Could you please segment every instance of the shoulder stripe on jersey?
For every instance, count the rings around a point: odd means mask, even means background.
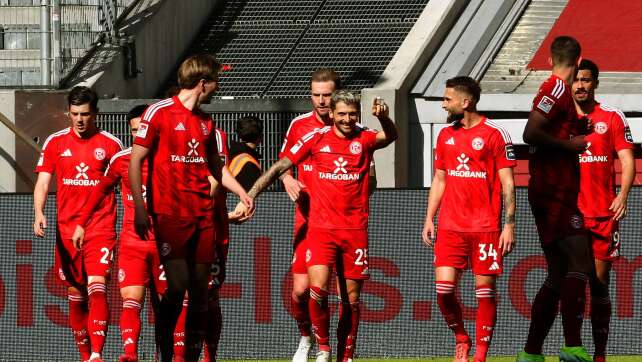
[[[556,79],[556,84],[552,91],[551,90],[551,95],[553,95],[554,96],[558,90],[560,85],[558,79]]]
[[[619,115],[625,127],[629,127],[629,125],[625,115],[624,114],[620,109],[606,105],[602,104],[600,104],[600,108],[601,108],[606,111],[613,112],[614,112]]]
[[[162,100],[149,106],[144,113],[142,118],[147,121],[149,122],[157,111],[162,108],[165,107],[169,106],[173,104],[173,99],[171,98],[167,98],[169,99]]]
[[[286,139],[289,134],[293,126],[296,122],[309,117],[313,114],[313,112],[309,112],[304,114],[303,114],[296,117],[292,120],[285,135],[286,135]]]
[[[112,157],[109,164],[111,165],[114,162],[119,158],[127,155],[131,154],[132,151],[132,147],[130,147],[118,152],[112,156]]]
[[[329,126],[325,126],[325,127],[318,129],[316,129],[308,133],[301,138],[303,142],[306,142],[313,138],[314,135],[318,133],[321,134],[326,133],[332,128]]]
[[[219,154],[224,152],[223,151],[222,136],[220,131],[219,129],[215,129],[216,138],[218,151]]]
[[[507,130],[498,124],[491,121],[487,119],[486,122],[487,125],[499,131],[505,143],[512,143],[512,141],[510,135]]]
[[[44,151],[48,144],[53,138],[65,135],[65,134],[69,134],[70,130],[71,132],[71,127],[69,127],[62,130],[56,132],[52,134],[48,137],[47,138],[43,144],[42,149]]]
[[[106,131],[102,130],[101,129],[100,133],[116,142],[121,150],[124,149],[124,145],[122,144],[121,140],[110,133]]]
[[[557,79],[556,81],[557,83],[552,93],[552,94],[554,97],[559,99],[559,98],[564,92],[566,87],[564,81]]]

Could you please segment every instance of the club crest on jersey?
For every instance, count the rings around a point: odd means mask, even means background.
[[[360,142],[358,141],[353,141],[350,145],[349,149],[352,154],[357,155],[361,153],[362,151],[362,146]]]
[[[201,122],[200,124],[203,135],[207,136],[210,133],[207,127],[204,122]]]
[[[97,158],[95,159],[100,161],[106,158],[106,151],[102,148],[96,148],[94,151],[94,157]]]
[[[512,160],[512,161],[516,160],[516,156],[513,145],[511,144],[507,144],[505,147],[506,159],[508,160]]]
[[[66,277],[62,268],[59,268],[58,273],[59,279],[63,281],[67,280],[66,279]]]
[[[626,125],[624,132],[625,140],[630,143],[633,143],[633,140],[631,132],[629,127],[627,126]]]
[[[577,215],[572,215],[571,218],[570,222],[572,227],[576,229],[581,229],[583,224],[581,216]]]
[[[551,110],[555,103],[552,99],[544,95],[537,106],[537,108],[541,110],[545,113],[548,114]]]
[[[160,251],[162,256],[167,256],[170,254],[171,250],[171,246],[167,243],[163,243],[161,246],[161,250]]]
[[[472,145],[473,149],[478,151],[482,149],[484,146],[484,141],[481,137],[477,137],[472,140]]]
[[[144,123],[140,123],[139,127],[136,134],[136,137],[145,138],[147,133],[148,128],[148,124]]]
[[[596,133],[600,134],[601,135],[606,133],[608,129],[608,127],[606,123],[604,122],[597,122],[594,127]]]

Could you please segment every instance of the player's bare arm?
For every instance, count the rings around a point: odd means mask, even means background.
[[[577,153],[581,153],[585,151],[587,145],[583,135],[576,136],[569,140],[563,140],[552,136],[545,131],[549,127],[550,122],[547,118],[537,111],[531,111],[523,133],[523,138],[526,143],[530,145],[562,149]]]
[[[372,163],[370,167],[369,173],[369,177],[368,194],[370,196],[373,194],[377,187],[376,167],[374,163]]]
[[[424,243],[429,246],[433,246],[433,241],[435,238],[434,218],[436,214],[442,199],[446,184],[446,174],[445,170],[437,169],[433,178],[430,189],[426,216],[422,234],[422,238]]]
[[[504,204],[505,220],[502,232],[500,236],[499,245],[503,255],[509,254],[513,249],[515,245],[514,232],[515,222],[516,200],[515,187],[514,183],[513,170],[512,168],[501,168],[498,172],[502,188],[503,202]]]
[[[617,152],[617,154],[620,161],[622,170],[621,177],[621,187],[620,191],[608,209],[614,213],[613,218],[615,220],[620,220],[626,216],[627,208],[628,195],[634,181],[636,173],[634,155],[632,149],[623,149]]]
[[[284,172],[290,169],[293,165],[291,161],[287,157],[283,157],[273,165],[264,173],[259,178],[254,184],[248,193],[250,198],[255,199],[264,190],[269,186]],[[235,209],[234,214],[243,214],[247,216],[238,220],[244,221],[250,216],[248,208],[243,203],[239,203]]]
[[[39,172],[34,189],[34,222],[33,226],[34,234],[39,237],[44,237],[47,226],[47,221],[44,212],[49,187],[52,177],[51,173],[45,172]]]
[[[373,116],[377,117],[381,125],[381,131],[378,132],[376,136],[376,149],[383,148],[395,141],[398,137],[398,133],[396,127],[394,123],[389,117],[389,109],[388,105],[379,98],[378,98],[373,101],[372,112]]]
[[[133,201],[135,205],[135,212],[134,225],[137,235],[143,240],[147,240],[147,234],[150,227],[148,215],[142,195],[142,163],[149,153],[149,149],[140,145],[134,144],[132,147],[130,162],[128,170]]]
[[[295,178],[294,178],[290,169],[282,174],[279,178],[281,180],[288,195],[293,202],[297,200],[299,197],[301,190],[305,185]]]

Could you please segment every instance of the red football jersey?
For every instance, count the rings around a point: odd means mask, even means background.
[[[591,217],[598,217],[613,216],[612,212],[608,210],[615,197],[615,174],[614,163],[618,151],[625,149],[633,149],[633,141],[629,127],[624,114],[619,110],[598,103],[588,117],[593,125],[593,131],[585,137],[588,144],[587,150],[579,156],[580,168],[580,191],[578,204],[584,216]]]
[[[122,143],[116,137],[105,131],[100,131],[87,139],[81,138],[70,128],[66,128],[49,136],[44,144],[35,172],[45,172],[56,175],[57,185],[57,198],[58,226],[63,238],[70,238],[73,234],[79,216],[83,206],[96,190],[102,175],[108,166],[110,158],[123,149]],[[115,199],[113,194],[104,199],[88,226],[91,231],[114,231],[116,219]]]
[[[369,172],[376,141],[376,131],[367,130],[359,128],[351,138],[341,138],[336,135],[332,127],[328,126],[309,133],[285,150],[283,156],[288,158],[295,166],[309,161],[313,168],[312,176],[307,178],[309,192],[311,200],[309,222],[311,226],[318,228],[343,229],[367,229],[369,211],[368,194]]]
[[[440,132],[437,141],[435,159],[435,168],[446,171],[446,184],[440,206],[438,225],[440,229],[462,232],[487,232],[500,230],[502,202],[501,184],[497,170],[516,166],[514,149],[508,132],[498,125],[487,119],[483,119],[478,125],[468,129],[463,128],[459,123],[454,123]]]
[[[186,108],[176,96],[153,104],[144,113],[134,143],[150,149],[149,160],[149,173],[147,189],[151,196],[148,200],[149,209],[152,213],[185,217],[205,216],[212,212],[214,203],[210,193],[208,154],[217,152],[217,146],[213,123],[209,116],[196,109],[192,111]]]
[[[579,167],[577,154],[557,149],[546,148],[531,146],[530,150],[529,171],[530,175],[529,186],[529,192],[536,194],[538,199],[545,202],[552,201],[577,207],[577,196],[579,192]],[[559,77],[551,75],[541,86],[533,102],[532,110],[540,113],[549,120],[550,126],[547,131],[550,135],[559,139],[567,140],[580,134],[580,120],[578,119],[570,87]]]
[[[279,154],[279,158],[283,157],[287,149],[293,145],[304,136],[309,133],[322,128],[326,126],[323,122],[319,120],[314,112],[309,112],[293,119],[286,134],[281,150]],[[303,220],[307,220],[309,211],[310,197],[307,188],[302,189],[296,204],[295,214],[295,218]],[[311,183],[314,175],[312,163],[308,160],[304,160],[297,166],[297,179],[306,186]]]
[[[113,190],[120,180],[121,188],[121,197],[124,209],[123,224],[122,222],[121,236],[127,234],[127,238],[121,238],[121,243],[146,243],[154,240],[153,232],[148,233],[150,238],[146,241],[139,238],[135,232],[134,225],[135,205],[133,201],[128,173],[129,164],[131,157],[131,148],[129,148],[117,153],[110,161],[110,163],[104,175],[100,180],[99,186],[87,202],[82,211],[78,223],[85,226],[89,220],[94,216],[95,207],[100,203],[103,198],[113,194]],[[148,169],[148,161],[144,160],[142,167],[143,199],[146,200],[146,184]]]

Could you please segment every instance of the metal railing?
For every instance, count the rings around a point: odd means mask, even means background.
[[[75,64],[97,43],[104,41],[116,41],[117,36],[116,25],[118,16],[137,0],[0,0],[0,87],[19,88],[34,87],[57,88],[64,76],[74,69]]]

